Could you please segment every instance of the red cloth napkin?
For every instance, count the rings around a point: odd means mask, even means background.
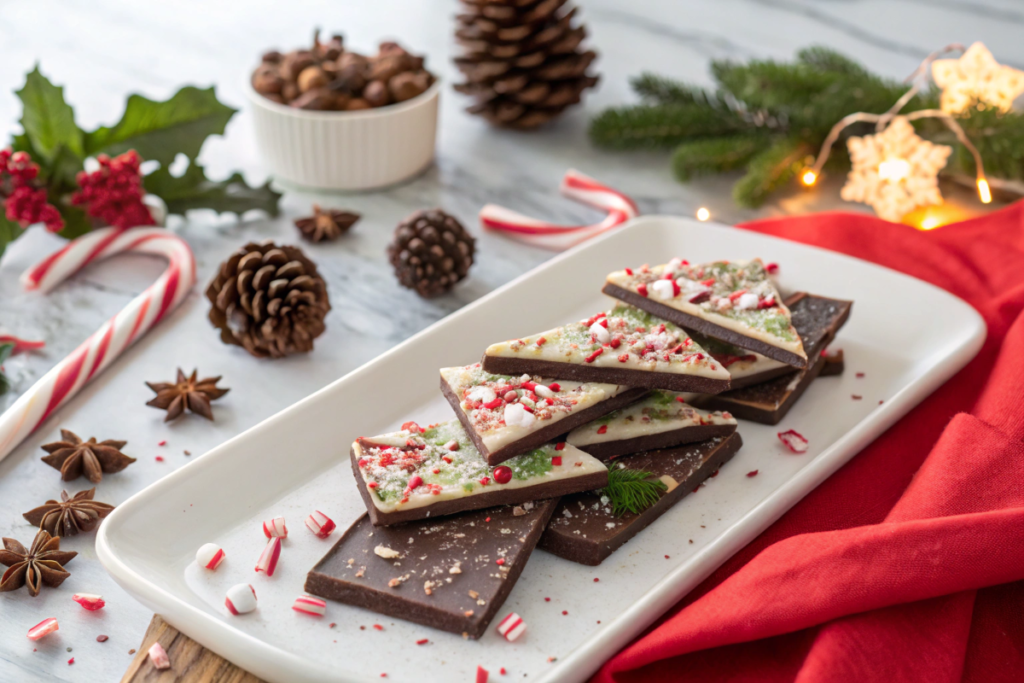
[[[712,575],[646,633],[607,662],[593,680],[598,683],[654,681],[847,681],[861,683],[873,681],[1024,681],[1024,251],[1024,201],[1001,211],[927,233],[864,215],[826,214],[754,222],[740,227],[842,252],[898,270],[946,289],[975,306],[988,324],[988,337],[978,357]],[[856,358],[847,358],[848,371],[857,371]]]

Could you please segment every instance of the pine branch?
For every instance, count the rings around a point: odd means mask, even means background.
[[[649,472],[629,469],[621,467],[614,467],[609,470],[609,483],[602,491],[610,500],[613,512],[616,516],[620,517],[628,513],[639,514],[656,503],[660,498],[661,494],[667,490],[666,484]]]
[[[788,108],[795,102],[800,102],[821,92],[842,78],[841,74],[819,71],[805,64],[784,64],[769,60],[765,61],[755,60],[744,64],[722,61],[713,61],[711,67],[712,73],[723,89],[745,104],[751,111],[762,110],[773,112]]]
[[[683,143],[677,147],[672,156],[672,167],[677,179],[686,182],[696,177],[728,171],[742,166],[771,142],[767,135],[756,134],[741,134],[725,137],[701,139]]]
[[[702,88],[646,72],[630,80],[630,85],[637,94],[650,104],[697,104],[709,106],[719,109],[728,109],[727,105],[716,93],[707,91]]]
[[[776,141],[769,147],[752,158],[747,168],[747,174],[733,186],[733,197],[738,205],[749,208],[756,208],[762,205],[770,194],[791,181],[799,170],[804,166],[808,156],[816,151],[806,143],[794,138],[783,138]]]
[[[10,383],[3,371],[3,364],[11,354],[14,348],[14,343],[6,343],[4,344],[0,344],[0,395],[6,393],[10,387]]]
[[[817,70],[839,73],[848,76],[867,77],[871,75],[860,64],[837,52],[822,46],[813,46],[800,50],[797,54],[798,61]]]
[[[753,127],[734,112],[700,104],[673,104],[669,105],[644,105],[607,109],[592,120],[589,133],[595,145],[612,149],[655,149],[672,148],[685,141],[703,137],[710,137],[738,132]]]

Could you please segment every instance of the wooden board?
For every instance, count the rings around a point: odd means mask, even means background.
[[[164,621],[160,615],[154,615],[135,657],[122,679],[121,683],[264,683],[264,681],[241,669],[182,634]],[[169,656],[171,668],[163,670],[156,669],[148,658],[148,649],[158,640]]]

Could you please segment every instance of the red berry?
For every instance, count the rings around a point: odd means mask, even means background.
[[[512,471],[510,467],[502,465],[494,469],[492,474],[495,481],[500,484],[507,484],[512,478]]]

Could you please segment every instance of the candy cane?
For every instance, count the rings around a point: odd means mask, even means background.
[[[75,350],[52,369],[0,416],[0,461],[60,407],[183,301],[196,281],[195,259],[189,246],[182,239],[162,228],[135,228],[124,230],[109,227],[95,230],[76,239],[23,274],[21,280],[26,289],[47,292],[89,264],[119,253],[130,252],[162,256],[168,259],[169,266],[158,280],[102,326]]]
[[[637,207],[631,198],[575,170],[569,170],[564,177],[560,188],[563,195],[574,200],[608,211],[606,219],[594,224],[574,226],[562,226],[534,219],[503,207],[489,204],[480,209],[479,217],[483,228],[504,232],[515,239],[555,251],[565,250],[640,215]]]
[[[40,340],[27,340],[7,333],[0,327],[0,345],[9,344],[13,344],[12,355],[16,355],[27,352],[41,349],[45,347],[45,342]]]

